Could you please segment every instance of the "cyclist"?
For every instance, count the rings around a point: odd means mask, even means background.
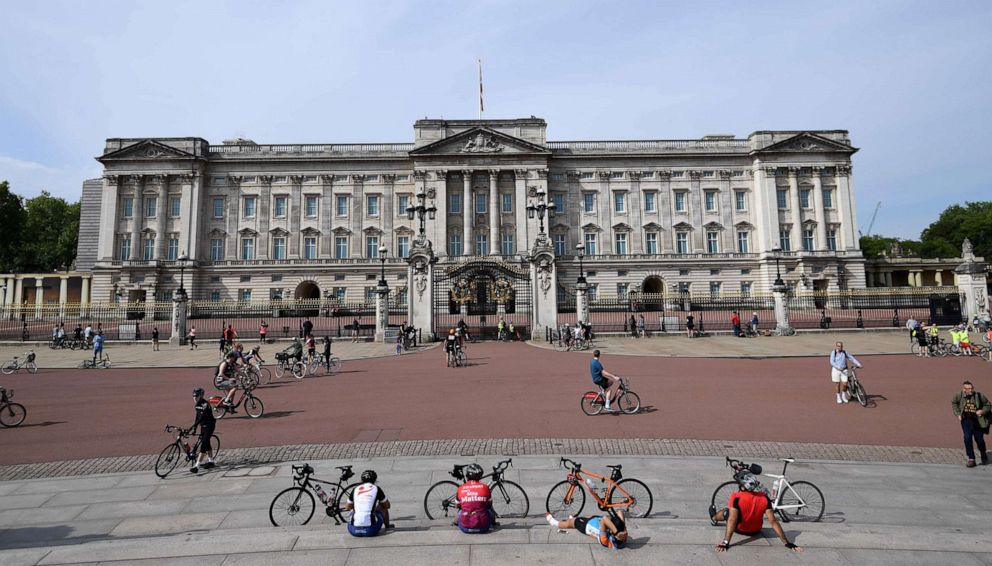
[[[102,361],[103,359],[104,337],[101,331],[97,333],[93,340],[93,361],[95,365],[98,357]]]
[[[286,354],[288,358],[292,358],[296,362],[300,362],[302,359],[303,351],[302,346],[300,342],[298,337],[294,337],[289,347],[286,348],[282,353]]]
[[[85,340],[85,346],[89,348],[92,344],[92,341],[94,333],[91,323],[88,323],[86,327],[83,332],[83,336]]]
[[[734,475],[740,490],[731,494],[726,508],[717,512],[713,506],[709,507],[711,525],[717,526],[719,522],[727,521],[724,540],[716,546],[716,552],[726,552],[729,548],[732,537],[735,532],[747,536],[759,535],[763,525],[763,520],[767,519],[775,532],[786,547],[796,552],[802,552],[802,548],[790,542],[775,516],[769,499],[757,478],[752,472],[744,470]]]
[[[842,342],[838,341],[835,345],[835,350],[831,351],[829,358],[831,369],[831,381],[836,384],[836,402],[839,404],[844,403],[848,403],[851,397],[847,389],[848,375],[848,362],[850,361],[856,368],[861,368],[862,364],[852,355],[844,350]]]
[[[913,332],[915,336],[915,339],[920,349],[921,354],[925,357],[930,357],[929,348],[930,343],[928,337],[930,325],[920,325],[914,328]]]
[[[82,330],[81,326],[78,322],[75,328],[73,335],[73,339],[78,343],[80,343],[82,339]]]
[[[925,328],[928,340],[928,344],[930,348],[936,348],[939,344],[939,326],[935,323],[930,323],[928,320],[928,324]]]
[[[593,358],[590,364],[590,370],[593,383],[603,389],[605,397],[605,410],[608,412],[618,412],[616,409],[611,407],[611,398],[610,389],[613,384],[613,380],[619,381],[619,377],[605,370],[600,360],[601,353],[598,349],[593,352]]]
[[[458,330],[460,342],[471,341],[468,326],[463,319],[460,319],[456,326]]]
[[[354,511],[347,525],[347,530],[352,536],[361,537],[376,536],[384,526],[388,529],[395,527],[389,523],[389,515],[390,503],[383,490],[376,485],[377,475],[374,470],[365,470],[361,475],[361,484],[353,490],[345,509]]]
[[[312,335],[308,334],[305,337],[305,342],[307,353],[307,362],[310,363],[314,360],[316,351],[316,346],[315,341]]]
[[[264,364],[265,360],[261,357],[260,352],[260,346],[256,344],[248,353],[243,355],[243,361],[246,366],[250,364],[257,366],[260,364]]]
[[[200,443],[197,458],[190,472],[196,474],[199,467],[206,469],[215,467],[213,451],[211,444],[211,437],[214,433],[216,421],[209,403],[204,397],[204,389],[197,387],[193,391],[195,414],[195,420],[189,430],[190,434],[194,434],[199,426]]]
[[[332,341],[330,337],[325,335],[322,342],[323,346],[323,354],[324,358],[325,368],[329,372],[331,364],[331,359]]]
[[[466,480],[458,489],[456,495],[459,510],[456,524],[462,532],[471,534],[488,532],[493,526],[498,526],[492,506],[491,492],[488,486],[480,481],[483,475],[483,469],[477,464],[473,463],[465,467],[464,471]]]
[[[449,334],[445,341],[444,350],[446,354],[446,359],[449,366],[451,366],[454,357],[457,351],[460,348],[454,327],[453,329],[449,329]]]
[[[972,355],[970,340],[968,329],[965,327],[960,330],[958,334],[959,338],[959,346],[963,354],[968,356]]]
[[[227,391],[226,395],[222,402],[232,414],[236,412],[232,402],[233,397],[236,392],[238,387],[237,375],[237,351],[232,349],[226,356],[225,360],[218,366],[215,384],[218,389]]]
[[[608,514],[601,516],[570,518],[561,521],[555,520],[551,513],[546,513],[545,518],[553,528],[563,529],[574,528],[578,531],[597,540],[603,547],[618,549],[625,547],[628,539],[624,511],[620,510],[615,511],[609,507]]]

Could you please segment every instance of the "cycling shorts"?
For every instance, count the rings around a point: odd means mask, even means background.
[[[223,390],[228,390],[236,387],[237,381],[234,379],[223,379],[225,380],[215,381],[215,383],[217,388]]]
[[[350,521],[348,522],[347,527],[349,534],[356,537],[363,537],[374,536],[378,534],[383,526],[384,520],[384,514],[378,511],[374,513],[374,520],[370,526],[356,526]]]
[[[212,450],[211,441],[211,437],[214,433],[215,425],[211,424],[212,425],[200,425],[200,452],[207,452]]]

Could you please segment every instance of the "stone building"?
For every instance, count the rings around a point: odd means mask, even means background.
[[[851,172],[852,145],[846,131],[757,131],[743,139],[722,135],[686,140],[616,141],[546,141],[546,121],[535,117],[503,120],[417,120],[412,143],[262,145],[241,138],[214,145],[201,138],[110,138],[97,160],[105,167],[102,178],[84,182],[77,270],[92,270],[92,301],[169,299],[179,285],[178,260],[185,252],[190,259],[183,281],[192,298],[210,300],[335,297],[354,302],[371,296],[379,276],[381,247],[386,248],[385,267],[390,286],[403,292],[407,270],[404,262],[420,226],[406,214],[421,192],[438,213],[426,221],[426,233],[441,261],[458,262],[467,256],[498,255],[511,264],[525,257],[539,230],[539,219],[528,216],[526,206],[542,196],[556,206],[545,226],[555,250],[559,285],[573,285],[578,274],[576,244],[583,244],[591,299],[640,291],[647,293],[730,293],[767,291],[775,275],[777,257],[786,280],[818,290],[865,287],[865,269],[858,242]]]

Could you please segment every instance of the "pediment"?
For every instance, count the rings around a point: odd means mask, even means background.
[[[704,228],[708,230],[722,230],[724,229],[723,225],[718,222],[714,221],[711,221],[704,225]]]
[[[510,154],[551,154],[547,148],[486,127],[476,127],[421,147],[408,153],[412,156],[448,155],[473,155],[486,156]]]
[[[362,230],[365,234],[370,235],[380,235],[384,233],[379,227],[375,226],[368,226]]]
[[[695,228],[692,225],[686,222],[679,222],[673,226],[673,230],[680,231],[691,231]]]
[[[633,229],[626,223],[621,222],[612,226],[613,232],[629,232]]]
[[[559,222],[549,228],[550,232],[560,233],[569,231],[569,225]]]
[[[751,154],[770,153],[835,153],[839,152],[851,154],[855,153],[858,149],[810,132],[803,132],[794,136],[753,152]]]
[[[175,148],[154,140],[145,140],[132,145],[103,155],[97,158],[99,162],[129,160],[129,161],[140,160],[144,161],[151,160],[174,160],[179,159],[183,160],[196,159],[195,155]]]
[[[754,225],[746,221],[742,221],[735,224],[734,227],[739,230],[743,229],[748,230],[752,230],[754,229]]]
[[[394,231],[396,234],[405,235],[411,235],[415,234],[415,230],[403,225],[395,227]]]
[[[284,236],[288,235],[288,231],[283,228],[279,227],[275,227],[277,228],[273,228],[268,232],[274,236]]]
[[[309,227],[304,227],[301,231],[302,234],[307,235],[320,235],[320,230],[316,228],[308,226]]]
[[[664,229],[660,224],[653,222],[645,223],[642,228],[646,231],[660,231]]]
[[[585,232],[599,232],[603,230],[597,225],[593,223],[588,223],[582,226],[582,230]]]
[[[332,232],[337,236],[347,236],[352,234],[351,230],[347,228],[339,226],[333,229]]]

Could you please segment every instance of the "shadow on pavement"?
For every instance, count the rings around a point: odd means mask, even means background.
[[[6,529],[0,529],[0,549],[30,548],[31,547],[76,544],[96,540],[106,539],[107,535],[98,535],[94,534],[72,537],[73,528],[65,525],[56,526],[12,528]]]
[[[261,418],[264,419],[280,418],[292,415],[298,413],[302,413],[306,411],[297,410],[299,411],[284,411],[268,412],[263,414]]]
[[[41,427],[45,427],[60,424],[65,424],[67,421],[45,421],[45,422],[25,424],[19,425],[17,428]]]

